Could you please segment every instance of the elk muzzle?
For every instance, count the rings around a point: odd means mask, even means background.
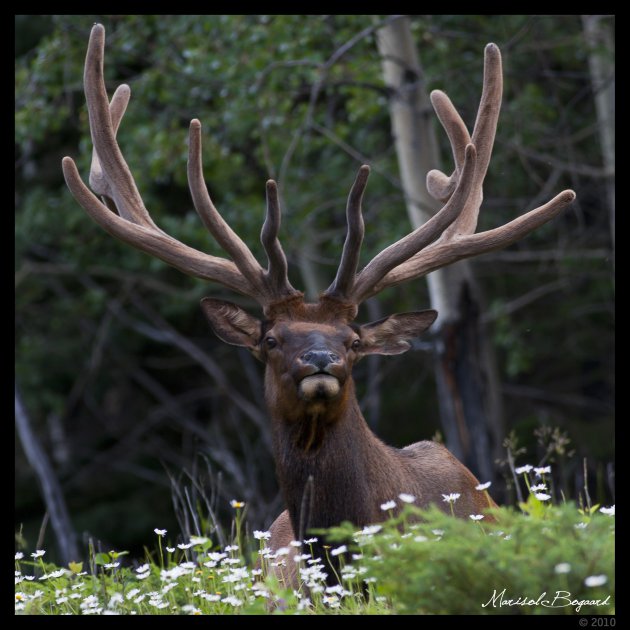
[[[346,375],[345,361],[337,354],[326,348],[311,348],[298,358],[300,377],[298,388],[299,395],[302,400],[311,401],[333,399],[340,393],[342,384]]]

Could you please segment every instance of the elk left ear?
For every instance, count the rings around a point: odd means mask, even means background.
[[[438,313],[434,310],[425,310],[425,311],[395,314],[388,317],[360,327],[361,341],[361,347],[358,353],[361,356],[371,354],[394,355],[406,352],[411,346],[408,340],[419,336],[430,327],[437,317]]]

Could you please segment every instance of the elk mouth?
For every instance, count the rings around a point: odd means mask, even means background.
[[[299,383],[298,390],[301,399],[306,401],[325,400],[335,398],[339,393],[341,389],[341,385],[339,379],[327,372],[321,371],[304,377]]]

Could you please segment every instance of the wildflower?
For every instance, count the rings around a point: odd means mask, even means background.
[[[483,491],[490,487],[492,482],[491,481],[487,481],[489,482],[481,483],[474,488],[479,491]]]
[[[556,565],[555,564],[554,570],[556,574],[564,574],[569,573],[571,569],[571,565],[568,563],[564,562]]]
[[[522,466],[515,469],[516,474],[518,474],[529,473],[533,468],[534,467],[528,464],[523,466]]]
[[[255,539],[260,540],[266,540],[270,539],[271,535],[270,531],[266,531],[254,530],[253,535]]]
[[[104,566],[104,568],[108,569],[112,569],[117,567],[120,566],[120,562],[114,562],[112,563],[106,563]]]
[[[600,510],[603,514],[610,516],[615,516],[615,505],[610,506],[612,507],[601,507]]]
[[[301,561],[310,559],[311,555],[307,553],[303,554],[297,554],[293,556],[294,562],[296,562],[297,563]]]
[[[443,498],[444,501],[448,503],[453,503],[462,495],[459,493],[452,493],[448,494],[442,494]]]
[[[140,592],[140,589],[136,588],[132,589],[127,593],[127,599],[131,599]]]
[[[174,547],[170,547],[166,546],[165,548],[168,553],[172,553],[176,550],[175,549]]]
[[[352,554],[352,560],[359,561],[357,560],[362,560],[364,556],[362,555],[364,554]]]
[[[235,607],[243,605],[243,601],[239,599],[234,596],[228,596],[221,599],[221,601],[225,603],[228,603]]]
[[[69,571],[63,568],[57,570],[52,572],[45,577],[50,578],[54,578],[61,577],[65,575],[70,573]]]
[[[239,546],[237,545],[229,545],[225,547],[225,551],[228,552],[235,551],[239,549]]]
[[[546,501],[550,499],[551,497],[551,495],[544,493],[539,492],[541,493],[536,493],[534,494],[535,498],[541,501]]]
[[[418,535],[414,537],[414,541],[417,542],[424,542],[428,540],[425,536],[421,535]]]
[[[312,602],[309,598],[305,597],[306,598],[303,598],[298,602],[297,609],[299,611],[305,610],[312,606]]]
[[[24,555],[22,552],[16,552],[15,555],[15,560],[19,560],[23,559]]]
[[[444,530],[438,529],[431,529],[432,533],[437,536],[441,536],[444,534]]]
[[[302,544],[301,542],[296,540],[292,540],[289,544],[294,547],[298,548],[302,546]]]
[[[474,521],[479,521],[483,519],[484,517],[484,515],[478,514],[472,514],[468,516],[470,517],[469,518]]]
[[[608,580],[607,576],[603,574],[599,575],[595,575],[589,576],[584,580],[584,584],[589,587],[596,587],[605,584]]]
[[[588,524],[585,522],[581,522],[574,525],[574,527],[578,529],[582,529],[586,528]]]
[[[235,509],[243,508],[245,504],[244,502],[235,500],[231,500],[230,503],[231,507]]]
[[[331,551],[331,555],[336,556],[346,552],[347,551],[347,547],[346,545],[342,545],[337,548],[332,550]]]
[[[89,595],[81,602],[80,606],[82,610],[98,607],[99,603],[98,598],[94,595]]]
[[[534,471],[537,476],[541,476],[544,474],[550,474],[551,472],[551,466],[546,466],[544,467],[534,467]]]
[[[362,535],[369,536],[374,534],[378,532],[382,529],[382,525],[368,525],[363,528],[360,533]]]
[[[15,595],[15,601],[18,602],[22,602],[26,601],[26,595],[22,592],[16,592]]]
[[[182,550],[188,549],[194,545],[191,543],[180,543],[176,545],[178,546],[177,547]]]
[[[210,540],[206,537],[198,536],[191,536],[189,540],[190,543],[194,546],[206,544]]]
[[[530,487],[530,491],[533,492],[539,492],[543,490],[546,490],[547,488],[546,484],[540,483],[542,484],[533,485]]]
[[[306,544],[313,544],[317,542],[318,540],[318,538],[314,537],[304,540],[305,545]]]
[[[162,537],[167,533],[167,530],[165,529],[161,529],[155,528],[154,531],[156,534]]]
[[[123,603],[124,599],[121,593],[113,593],[111,597],[108,604],[108,607],[113,607],[118,604]]]
[[[402,493],[398,495],[399,499],[405,503],[413,503],[416,499],[417,498],[413,495],[405,493]]]
[[[381,510],[386,511],[393,509],[397,506],[396,505],[395,501],[392,500],[380,505]]]
[[[45,550],[37,550],[33,553],[31,553],[31,557],[35,559],[36,559],[43,556],[46,553]]]
[[[210,561],[214,561],[215,563],[227,557],[226,553],[211,552],[207,555]]]

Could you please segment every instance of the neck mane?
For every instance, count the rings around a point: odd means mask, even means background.
[[[273,440],[277,474],[296,536],[303,536],[309,529],[331,527],[347,519],[360,527],[376,520],[375,506],[388,499],[387,488],[375,487],[371,480],[378,478],[388,479],[382,472],[395,467],[387,464],[395,457],[394,450],[383,444],[371,431],[361,413],[354,391],[354,384],[349,377],[339,397],[333,403],[318,403],[309,405],[296,401],[284,408],[276,401],[269,402],[273,425]]]

